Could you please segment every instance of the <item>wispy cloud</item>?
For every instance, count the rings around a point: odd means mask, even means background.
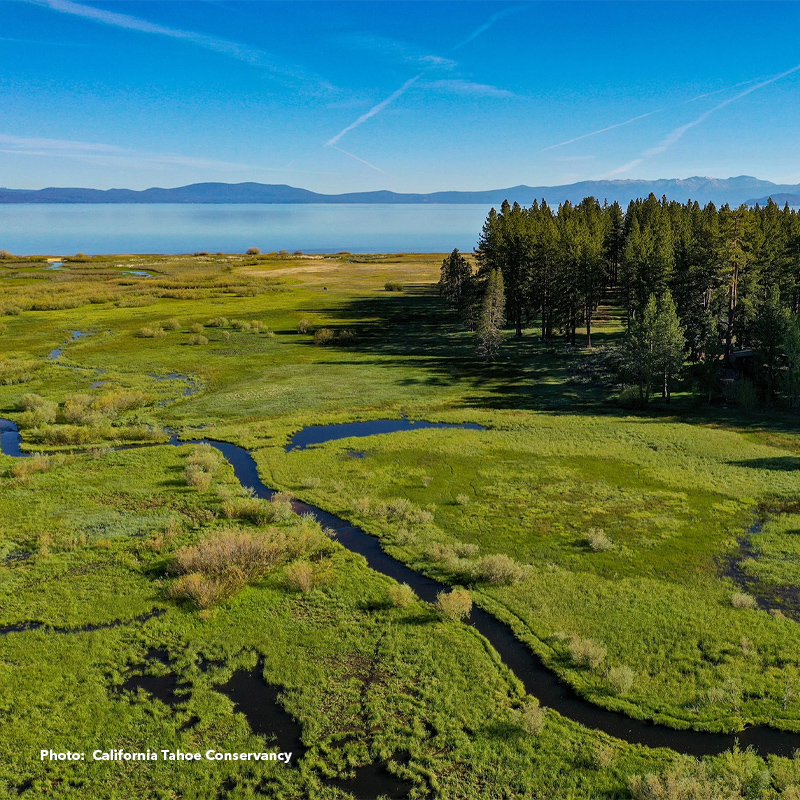
[[[189,43],[265,70],[276,76],[292,81],[312,82],[318,85],[322,83],[317,77],[309,75],[301,70],[279,65],[264,51],[245,44],[206,34],[164,26],[138,17],[85,5],[69,0],[22,0],[28,3],[46,8],[55,12],[77,16],[97,23],[133,31],[167,37]]]
[[[458,66],[456,61],[437,55],[428,53],[417,45],[412,43],[376,34],[355,33],[337,37],[336,42],[343,44],[348,47],[362,50],[377,54],[384,60],[388,59],[400,63],[413,65],[417,68],[426,68],[433,67],[445,69],[453,69]]]
[[[459,79],[444,79],[433,81],[425,82],[420,85],[427,89],[452,93],[465,96],[469,96],[503,98],[510,98],[515,96],[513,92],[490,85]]]
[[[409,79],[398,89],[389,96],[366,112],[353,122],[325,143],[326,146],[333,146],[345,135],[362,124],[369,119],[375,116],[401,96],[421,77],[421,74]]]
[[[305,173],[309,171],[274,167],[270,167],[174,154],[155,153],[126,148],[102,143],[42,138],[20,137],[0,133],[0,153],[11,154],[17,156],[30,156],[74,159],[90,163],[121,167],[184,167],[202,170],[212,170],[228,172],[242,172],[250,174],[254,172],[292,172]]]

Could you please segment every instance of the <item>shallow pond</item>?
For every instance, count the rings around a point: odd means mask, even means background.
[[[285,449],[289,451],[297,449],[301,450],[311,445],[324,443],[335,440],[354,437],[364,437],[401,431],[409,431],[434,428],[455,428],[477,430],[487,430],[484,426],[473,423],[462,423],[458,424],[409,420],[404,417],[400,419],[383,419],[358,422],[309,426],[294,434]]]

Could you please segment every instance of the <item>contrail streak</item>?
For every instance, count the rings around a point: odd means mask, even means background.
[[[620,174],[640,164],[647,159],[663,153],[680,140],[687,131],[703,122],[716,112],[752,93],[792,74],[800,71],[800,64],[760,82],[752,86],[706,111],[695,119],[673,130],[655,146],[643,152],[641,157],[612,171],[608,176]]]
[[[690,129],[703,122],[715,112],[760,89],[792,74],[800,70],[800,64],[790,69],[754,85],[708,110],[694,120],[679,127],[668,134],[660,143],[643,154],[647,158],[662,153],[678,141]]]
[[[346,134],[360,125],[364,122],[376,115],[406,92],[408,88],[420,78],[421,73],[405,82],[402,86],[381,102],[365,113],[325,143],[326,146],[333,146]]]
[[[509,14],[519,10],[520,6],[516,6],[503,10],[492,15],[486,22],[471,33],[468,37],[451,48],[449,52],[459,49],[475,39],[494,25],[498,21]]]
[[[565,141],[543,148],[542,152],[568,145],[581,140],[615,129],[632,123],[639,120],[655,114],[660,113],[675,106],[667,106],[667,107],[648,112],[625,121],[608,126],[601,129],[584,134]],[[753,80],[738,83],[732,86],[699,95],[681,102],[679,105],[683,105],[733,89],[754,82]]]
[[[379,113],[389,105],[400,97],[417,81],[428,71],[436,66],[434,62],[428,69],[408,80],[388,97],[376,105],[326,142],[325,146],[333,147],[345,135]],[[464,40],[452,47],[451,51],[458,49],[473,40],[488,29],[504,16],[516,10],[520,7],[513,7],[491,15],[490,19],[474,31]],[[382,170],[352,154],[342,150],[342,152],[356,159],[381,172]]]
[[[387,173],[383,170],[367,161],[359,157],[352,153],[348,152],[334,144],[328,143],[328,146],[330,146],[342,153],[348,156],[389,177]]]
[[[564,146],[620,127],[624,126],[641,119],[663,111],[665,109],[657,109],[619,123],[614,124],[598,130],[590,132],[556,144],[543,148],[542,152]]]

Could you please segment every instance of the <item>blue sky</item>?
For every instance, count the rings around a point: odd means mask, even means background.
[[[128,187],[173,186],[202,181],[286,183],[319,191],[486,189],[520,184],[551,185],[593,179],[752,175],[777,182],[800,183],[800,2],[434,2],[272,2],[215,0],[87,3],[82,0],[0,0],[0,186],[19,188],[54,186]]]

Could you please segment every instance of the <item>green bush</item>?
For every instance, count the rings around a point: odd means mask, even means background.
[[[546,718],[546,708],[541,707],[537,698],[529,697],[523,704],[519,711],[519,717],[520,725],[526,733],[532,736],[538,736],[542,731],[544,727]]]
[[[328,328],[322,328],[314,332],[314,344],[322,346],[332,344],[335,340],[335,334],[333,330]]]
[[[435,604],[437,609],[444,618],[455,621],[460,621],[468,617],[471,611],[472,605],[472,601],[469,592],[461,588],[455,588],[448,592],[441,591],[437,596],[437,599]]]
[[[741,592],[736,592],[731,597],[731,603],[734,608],[740,608],[754,609],[758,607],[755,598],[748,594]]]
[[[617,695],[623,695],[628,693],[632,688],[635,678],[635,673],[629,666],[622,665],[613,668],[609,670],[607,678],[609,686],[612,692]]]
[[[602,662],[606,655],[606,649],[590,639],[584,639],[577,636],[572,636],[568,645],[568,652],[572,661],[576,666],[585,668],[594,669]]]
[[[389,597],[393,605],[400,608],[405,608],[418,598],[415,593],[407,583],[402,584],[393,584],[389,589]]]
[[[203,335],[196,334],[189,336],[188,345],[199,346],[205,345],[209,343],[209,339]]]
[[[476,563],[474,567],[475,580],[496,584],[509,585],[517,583],[524,577],[524,571],[513,559],[505,554],[496,554],[482,557]]]
[[[315,328],[311,321],[307,319],[303,319],[298,323],[297,330],[298,334],[311,334],[315,332]]]
[[[605,533],[602,529],[596,528],[589,528],[584,537],[585,542],[593,552],[604,552],[613,549],[614,545],[612,541]]]
[[[147,326],[142,328],[137,332],[137,336],[141,338],[160,338],[165,336],[165,331],[159,326]]]

